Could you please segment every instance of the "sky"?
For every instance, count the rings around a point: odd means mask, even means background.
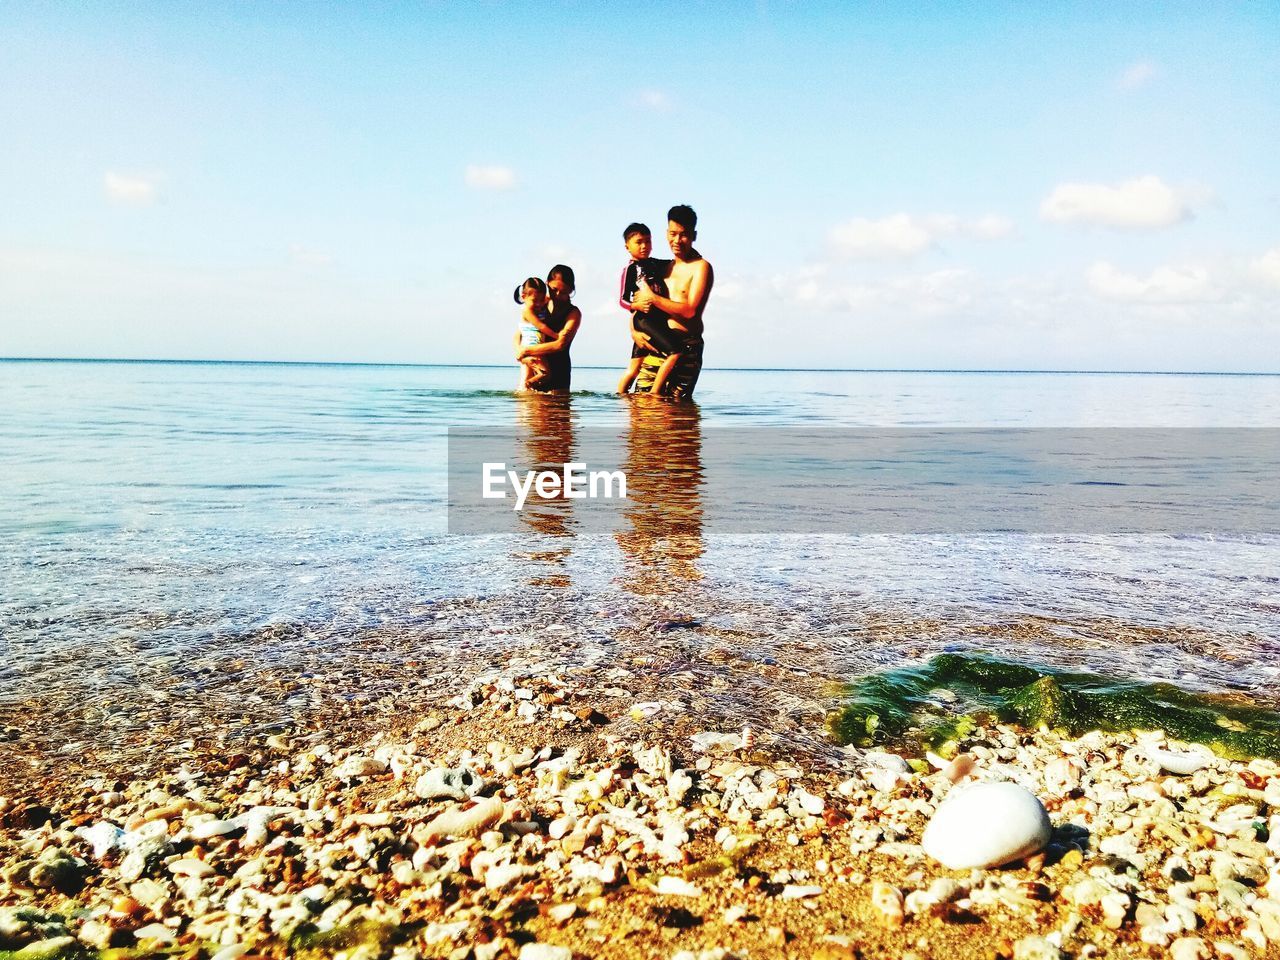
[[[667,207],[688,202],[699,212],[698,246],[717,276],[705,318],[708,367],[1280,371],[1280,0],[1167,3],[502,3],[5,3],[0,9],[0,356],[503,364],[511,361],[515,283],[563,261],[576,268],[583,321],[574,363],[625,366],[629,348],[626,316],[616,303],[626,223],[648,222],[662,255]]]

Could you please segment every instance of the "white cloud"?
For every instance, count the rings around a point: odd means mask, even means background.
[[[1132,90],[1143,86],[1159,75],[1160,71],[1158,66],[1151,60],[1141,60],[1132,64],[1125,69],[1117,80],[1117,86],[1123,90]]]
[[[124,175],[109,170],[104,176],[104,188],[109,199],[114,202],[127,205],[142,206],[150,205],[155,200],[157,189],[155,178]]]
[[[639,105],[655,111],[666,112],[670,110],[673,105],[669,96],[663,91],[655,89],[647,89],[639,92],[635,98],[635,102]]]
[[[973,221],[966,221],[953,215],[939,214],[921,216],[899,213],[876,220],[856,218],[830,228],[828,240],[838,256],[854,259],[907,258],[921,254],[936,246],[940,238],[952,235],[962,235],[978,239],[990,240],[1004,238],[1013,232],[1014,224],[1006,218],[991,213]]]
[[[968,225],[968,231],[971,235],[980,239],[987,239],[991,240],[1000,239],[1011,235],[1014,231],[1015,225],[1010,219],[996,215],[986,215]]]
[[[776,274],[769,279],[766,290],[781,303],[801,303],[809,309],[863,315],[885,311],[896,316],[932,317],[967,309],[982,299],[982,282],[968,270],[951,268],[926,272],[864,278],[835,274],[826,265],[818,264]]]
[[[474,189],[489,190],[510,190],[516,185],[516,174],[510,167],[499,165],[480,165],[472,164],[465,167],[464,178],[466,185]]]
[[[1073,223],[1131,229],[1157,229],[1174,225],[1192,217],[1192,202],[1204,198],[1204,191],[1172,188],[1157,176],[1149,175],[1113,185],[1094,183],[1065,183],[1056,185],[1040,206],[1041,218],[1058,223]]]
[[[1094,294],[1105,299],[1128,302],[1169,304],[1203,302],[1217,299],[1208,269],[1198,266],[1159,266],[1144,278],[1123,272],[1109,262],[1099,261],[1088,270],[1086,276],[1089,287]]]
[[[903,212],[878,220],[857,218],[831,228],[828,239],[842,256],[855,258],[908,257],[922,253],[934,244],[934,234],[920,221]]]
[[[1268,251],[1250,263],[1250,272],[1256,279],[1269,286],[1280,289],[1280,246]]]
[[[330,265],[334,259],[332,255],[323,251],[307,247],[301,244],[293,244],[290,248],[290,258],[295,265],[313,267]]]

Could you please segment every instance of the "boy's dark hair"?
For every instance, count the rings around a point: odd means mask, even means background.
[[[697,214],[689,205],[674,205],[668,212],[668,220],[676,223],[690,231],[695,231],[697,224]]]
[[[550,269],[547,276],[548,282],[558,276],[562,277],[568,284],[570,294],[576,290],[576,285],[574,272],[571,267],[563,264],[557,264]]]
[[[632,222],[624,229],[623,234],[624,242],[630,240],[634,235],[652,236],[650,229],[647,225],[637,222]]]

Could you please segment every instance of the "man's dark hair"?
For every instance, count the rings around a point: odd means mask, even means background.
[[[548,282],[558,276],[562,277],[568,284],[570,293],[576,291],[576,284],[574,272],[572,268],[563,264],[557,264],[550,269],[547,276]]]
[[[697,222],[697,214],[689,205],[674,205],[668,212],[668,220],[678,224],[691,232],[696,230]]]
[[[650,229],[647,225],[637,222],[632,222],[624,229],[623,234],[624,241],[629,241],[634,235],[652,236]]]

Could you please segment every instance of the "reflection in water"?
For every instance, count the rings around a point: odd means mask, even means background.
[[[626,528],[615,536],[624,556],[623,586],[631,592],[646,595],[675,594],[685,584],[703,577],[695,562],[705,553],[702,536],[703,514],[700,490],[703,481],[701,415],[697,404],[661,401],[639,394],[628,396],[630,419],[624,470],[627,477],[628,505],[624,516]]]
[[[571,394],[534,393],[517,394],[516,421],[517,450],[510,461],[524,470],[561,472],[564,464],[574,461],[574,426]],[[527,581],[530,586],[567,587],[570,583],[566,565],[572,553],[573,519],[573,501],[561,493],[546,499],[530,493],[519,516],[536,534],[560,539],[559,544],[549,549],[515,552],[514,558],[526,562],[530,575]]]

